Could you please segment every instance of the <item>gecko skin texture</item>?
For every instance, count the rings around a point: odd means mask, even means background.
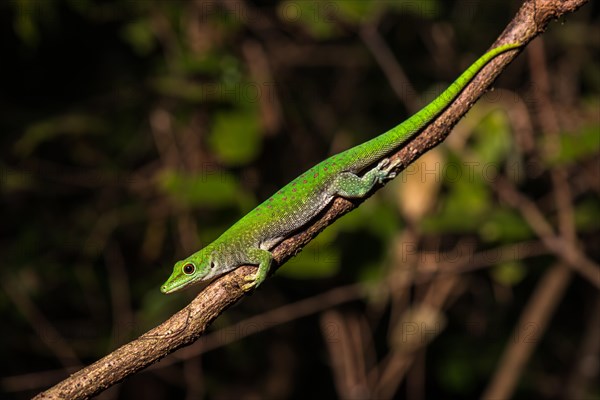
[[[392,152],[425,127],[451,103],[480,70],[499,54],[518,48],[521,44],[507,44],[493,49],[483,55],[464,72],[437,98],[404,122],[388,131],[368,141],[330,157],[316,165],[289,183],[234,224],[212,243],[185,259],[176,263],[170,277],[161,288],[162,293],[172,293],[198,282],[208,280],[232,270],[242,265],[258,265],[257,272],[244,278],[248,281],[242,288],[247,291],[259,286],[266,279],[272,260],[271,249],[292,233],[305,225],[338,196],[350,199],[365,197],[374,186],[395,177],[394,169],[399,163],[391,163],[384,157]],[[377,165],[363,173],[365,169],[378,161]]]

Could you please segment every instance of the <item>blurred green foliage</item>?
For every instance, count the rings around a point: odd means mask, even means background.
[[[209,140],[209,144],[211,149],[223,164],[232,166],[243,165],[255,160],[259,152],[260,138],[260,127],[257,109],[251,109],[245,112],[238,111],[232,112],[224,112],[216,114],[214,118],[214,123]]]

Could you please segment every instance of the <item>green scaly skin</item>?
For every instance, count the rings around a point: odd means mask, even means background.
[[[201,281],[205,281],[230,271],[242,265],[259,265],[256,273],[245,278],[249,282],[242,288],[247,291],[259,286],[266,279],[272,260],[271,249],[292,233],[305,225],[338,196],[346,198],[361,198],[366,196],[374,186],[395,177],[394,169],[400,162],[391,163],[384,157],[399,147],[428,124],[450,104],[480,70],[499,54],[518,48],[521,44],[507,44],[490,50],[471,65],[455,82],[433,101],[407,120],[385,133],[357,146],[330,157],[310,169],[295,179],[250,212],[231,227],[212,243],[185,259],[176,263],[172,274],[161,288],[162,293],[171,293]],[[376,166],[361,175],[356,175],[379,160]]]

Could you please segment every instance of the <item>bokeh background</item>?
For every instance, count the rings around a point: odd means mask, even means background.
[[[520,6],[520,1],[318,1],[14,0],[0,2],[0,310],[2,317],[0,398],[28,398],[160,323],[189,302],[199,288],[167,296],[158,291],[175,262],[206,244],[275,190],[321,159],[391,128],[432,99],[492,43]],[[103,393],[100,398],[228,398],[266,399],[319,397],[424,399],[489,397],[599,399],[600,292],[593,282],[600,258],[599,148],[600,30],[598,3],[593,3],[555,23],[520,55],[442,145],[427,154],[360,207],[331,226],[252,295],[217,319],[207,337]]]

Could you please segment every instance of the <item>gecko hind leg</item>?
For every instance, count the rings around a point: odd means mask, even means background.
[[[333,181],[327,190],[330,195],[339,196],[346,198],[363,198],[375,185],[394,178],[397,174],[392,170],[401,162],[397,159],[391,163],[388,158],[384,158],[376,167],[366,172],[362,177],[350,172],[345,172],[338,175]]]

